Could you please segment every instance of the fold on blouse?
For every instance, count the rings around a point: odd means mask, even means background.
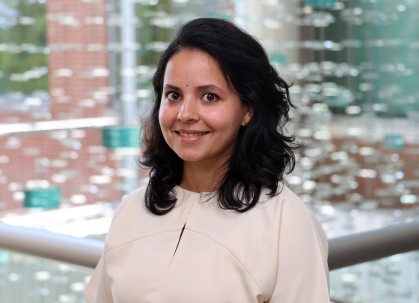
[[[144,201],[145,187],[140,188],[125,197],[115,213],[106,241],[103,254],[84,293],[88,303],[199,303],[248,303],[252,302],[289,303],[329,303],[329,281],[327,261],[328,243],[321,225],[315,216],[291,190],[281,184],[282,192],[271,199],[265,193],[254,208],[244,213],[218,208],[216,196],[210,199],[205,195],[185,190],[179,187],[175,188],[177,200],[175,208],[164,216],[156,216],[146,209]]]

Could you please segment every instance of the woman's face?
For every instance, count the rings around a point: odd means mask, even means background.
[[[197,50],[182,50],[171,57],[166,66],[161,103],[159,113],[159,120],[163,135],[167,143],[178,156],[186,162],[222,163],[230,157],[236,143],[240,127],[245,125],[251,117],[251,109],[240,101],[238,94],[231,90],[217,62],[207,53]]]

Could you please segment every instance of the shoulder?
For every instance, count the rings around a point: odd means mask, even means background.
[[[325,233],[321,224],[317,217],[297,195],[291,191],[288,187],[284,186],[282,191],[273,199],[277,199],[280,201],[281,213],[281,227],[283,236],[292,238],[298,242],[295,238],[305,239],[306,242],[309,237],[314,244],[316,242],[324,258],[327,259],[328,251],[328,242]]]
[[[122,197],[122,201],[121,202],[118,206],[113,216],[112,225],[116,219],[117,220],[119,216],[123,213],[125,209],[133,206],[133,204],[138,204],[138,202],[142,202],[144,200],[144,196],[146,188],[146,186],[142,186],[130,193]]]
[[[134,229],[139,216],[147,216],[147,210],[144,203],[144,197],[146,186],[143,186],[124,196],[123,197],[121,202],[118,206],[113,216],[110,228],[106,237],[105,244],[105,251],[113,247],[121,244],[122,242],[129,241],[130,233],[129,231]]]
[[[291,215],[296,216],[309,217],[313,216],[315,217],[311,210],[307,206],[292,190],[287,187],[288,186],[283,185],[281,192],[277,195],[277,199],[281,200],[281,207],[283,211],[287,213],[290,217]]]
[[[285,233],[289,235],[313,237],[320,243],[323,248],[325,254],[327,254],[328,248],[328,243],[322,225],[316,216],[299,197],[286,186],[280,183],[277,195],[271,198],[267,195],[267,191],[264,191],[264,195],[261,198],[259,203],[256,208],[263,209],[268,213],[275,216],[278,223],[281,234]]]
[[[269,194],[271,191],[265,188],[263,189],[256,208],[260,208],[265,209],[268,211],[277,211],[281,213],[284,211],[297,216],[300,215],[305,215],[309,209],[301,199],[290,189],[282,183],[278,183],[278,190],[272,198]]]

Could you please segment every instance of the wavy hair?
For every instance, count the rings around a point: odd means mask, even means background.
[[[292,171],[295,164],[294,149],[298,147],[293,136],[286,136],[284,127],[290,120],[289,113],[290,107],[294,107],[290,99],[288,84],[280,77],[275,69],[270,63],[266,52],[256,39],[228,21],[211,18],[199,18],[186,23],[181,27],[176,36],[161,56],[153,78],[154,94],[154,103],[150,115],[143,125],[143,154],[139,162],[143,167],[150,168],[150,178],[145,194],[145,202],[147,207],[153,214],[160,215],[166,214],[174,208],[176,201],[174,186],[181,184],[183,172],[183,160],[169,147],[164,138],[159,123],[159,110],[161,102],[165,69],[168,61],[174,54],[184,49],[204,51],[216,60],[228,83],[238,94],[241,102],[252,107],[253,113],[251,121],[239,130],[236,146],[228,164],[228,169],[223,175],[215,193],[218,197],[218,203],[221,208],[244,212],[255,206],[259,199],[263,187],[269,189],[268,195],[272,197],[282,190],[283,175]]]

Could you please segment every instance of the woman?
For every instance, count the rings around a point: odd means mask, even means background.
[[[88,302],[104,303],[111,302],[209,302],[257,302],[288,303],[329,302],[328,288],[327,241],[320,224],[299,198],[283,185],[283,173],[294,166],[293,139],[282,132],[289,119],[288,113],[291,103],[287,85],[272,67],[264,50],[255,39],[229,22],[216,19],[196,19],[184,25],[162,56],[153,79],[155,94],[154,105],[149,120],[144,127],[144,149],[141,164],[151,169],[149,183],[126,197],[116,211],[105,244],[105,250],[85,292]]]

